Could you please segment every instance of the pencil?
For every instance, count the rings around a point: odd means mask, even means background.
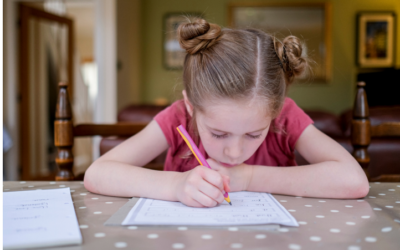
[[[176,128],[192,152],[200,164],[200,165],[208,167],[210,170],[211,168],[206,160],[199,150],[186,130],[182,125],[181,125]],[[225,191],[224,195],[224,199],[231,205],[232,205],[229,196],[228,192]]]

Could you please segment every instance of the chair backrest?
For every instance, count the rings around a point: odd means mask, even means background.
[[[368,152],[368,146],[370,145],[372,137],[383,137],[387,136],[394,137],[400,137],[400,122],[388,122],[380,124],[372,127],[369,117],[369,109],[368,105],[366,92],[364,88],[366,84],[363,82],[358,82],[357,87],[357,92],[353,112],[353,116],[351,128],[351,140],[353,147],[353,155],[360,165],[365,169],[367,168],[370,162],[370,156]],[[396,180],[400,181],[400,175],[389,175],[380,180],[385,180],[391,181]]]
[[[54,126],[54,143],[58,150],[56,157],[56,164],[58,167],[58,171],[55,177],[56,181],[67,181],[75,179],[73,172],[72,172],[74,161],[72,150],[73,147],[74,137],[83,136],[123,136],[127,137],[135,134],[142,130],[148,123],[129,123],[107,124],[82,124],[74,126],[73,123],[73,119],[72,110],[68,95],[68,89],[67,91],[68,84],[61,82],[59,85],[59,91],[56,108],[56,112]]]

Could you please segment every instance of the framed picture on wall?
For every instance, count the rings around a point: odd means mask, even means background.
[[[177,30],[180,24],[187,21],[192,18],[201,17],[201,13],[195,13],[168,13],[164,16],[163,25],[164,38],[163,41],[163,63],[165,68],[171,70],[182,69],[186,52],[180,46],[179,41],[177,35]]]
[[[357,16],[357,30],[356,57],[358,66],[364,68],[383,68],[394,67],[395,63],[395,28],[396,18],[394,12],[360,12]]]
[[[326,2],[316,3],[282,3],[277,2],[273,3],[233,3],[229,5],[228,10],[229,25],[234,28],[256,28],[275,36],[277,39],[281,40],[290,35],[294,35],[303,40],[303,52],[315,63],[311,63],[312,72],[311,77],[305,76],[296,82],[300,82],[326,83],[330,81],[331,75],[331,4]]]

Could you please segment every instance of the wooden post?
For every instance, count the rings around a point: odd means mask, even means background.
[[[56,164],[58,167],[58,171],[56,177],[56,181],[67,181],[74,180],[74,176],[72,171],[73,167],[73,157],[72,150],[74,138],[73,132],[72,115],[72,111],[69,99],[67,90],[68,84],[60,81],[59,86],[59,91],[56,109],[55,119],[54,126],[54,131],[55,145],[58,150],[56,158]]]
[[[370,161],[370,157],[367,149],[370,144],[371,138],[371,126],[369,118],[369,110],[366,93],[364,87],[366,82],[358,82],[357,87],[357,92],[353,112],[353,118],[351,126],[351,132],[352,136],[351,139],[353,147],[353,156],[362,167],[363,168],[367,168]]]

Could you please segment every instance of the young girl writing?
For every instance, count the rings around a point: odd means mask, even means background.
[[[106,195],[131,197],[135,196],[182,202],[188,206],[201,207],[212,207],[224,201],[223,191],[256,191],[299,196],[333,198],[357,198],[366,196],[370,188],[366,177],[360,166],[344,148],[314,127],[310,118],[290,99],[286,97],[288,85],[308,68],[307,61],[302,55],[302,46],[298,38],[290,35],[281,42],[261,31],[252,29],[240,30],[223,29],[202,19],[192,22],[181,25],[178,30],[181,47],[187,51],[183,71],[183,99],[175,102],[156,116],[143,131],[130,138],[95,161],[86,172],[84,183],[88,191]],[[213,170],[199,165],[176,129],[181,124],[186,128]],[[168,148],[164,171],[157,171],[141,168]],[[294,154],[295,148],[311,165],[296,166]]]

